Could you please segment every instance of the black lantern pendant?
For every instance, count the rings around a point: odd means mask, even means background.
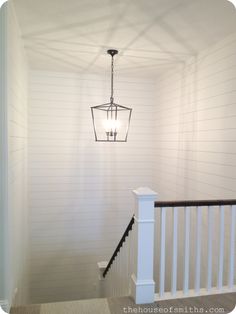
[[[124,106],[119,105],[114,102],[114,90],[113,86],[114,76],[114,55],[118,54],[117,50],[112,49],[107,51],[108,54],[111,55],[111,93],[110,102],[100,105],[92,107],[91,108],[92,117],[95,137],[95,141],[104,142],[126,142],[127,140],[131,117],[132,109]]]

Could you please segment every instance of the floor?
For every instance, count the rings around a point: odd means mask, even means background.
[[[138,313],[187,313],[230,313],[234,308],[236,304],[236,293],[228,293],[228,294],[205,296],[181,299],[162,301],[149,305],[135,305],[130,297],[125,297],[119,298],[97,299],[64,302],[36,305],[32,305],[23,307],[12,308],[10,313],[13,314],[107,314]]]

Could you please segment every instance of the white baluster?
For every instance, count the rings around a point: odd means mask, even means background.
[[[224,206],[220,206],[220,230],[219,247],[219,254],[218,271],[218,288],[219,290],[222,289],[223,280],[223,276],[224,258]]]
[[[116,282],[117,284],[117,256],[114,262],[114,267],[113,272],[114,276],[113,281],[113,297],[116,297],[117,289]]]
[[[111,289],[113,289],[112,282],[113,276],[113,272],[110,272],[109,277],[108,281],[109,279],[109,296],[112,297],[113,290]]]
[[[229,261],[229,270],[228,281],[228,285],[230,289],[233,288],[234,282],[234,269],[235,251],[235,233],[236,215],[236,206],[234,205],[235,206],[231,206],[231,220],[230,239],[230,248],[229,252],[230,256]]]
[[[125,258],[125,268],[123,274],[123,295],[126,296],[124,295],[129,295],[128,292],[128,288],[127,290],[128,284],[128,283],[127,279],[129,278],[128,275],[128,249],[130,238],[131,232],[130,230],[130,233],[129,233],[127,241],[125,245],[124,260]]]
[[[120,256],[119,271],[119,279],[120,277],[119,284],[120,291],[119,292],[119,296],[122,296],[123,294],[123,289],[122,291],[123,285],[123,273],[125,265],[124,258],[124,252],[125,246],[125,242],[124,242],[120,252]]]
[[[208,208],[208,245],[207,249],[208,249],[207,269],[207,290],[209,291],[212,287],[212,235],[213,217],[213,209],[210,205]]]
[[[124,276],[126,265],[125,260],[125,256],[126,242],[124,242],[122,247],[121,260],[121,266],[120,270],[121,280],[121,285],[120,283],[121,287],[120,287],[121,289],[121,294],[119,295],[124,296]],[[127,237],[126,240],[127,242]]]
[[[112,295],[112,287],[111,283],[112,279],[113,276],[111,272],[109,272],[111,273],[107,275],[108,279],[109,286],[108,284],[109,287],[108,292],[108,296],[111,297]]]
[[[112,285],[113,287],[112,292],[112,296],[115,297],[115,292],[116,294],[115,288],[117,279],[116,276],[117,272],[117,268],[116,257],[113,263],[113,267],[112,274],[113,274],[112,278],[113,276],[112,281]]]
[[[196,248],[195,267],[195,289],[196,293],[199,293],[200,289],[200,279],[201,273],[200,275],[201,265],[201,235],[202,217],[202,211],[201,207],[197,207],[197,216],[196,235]]]
[[[188,293],[189,285],[189,247],[190,225],[190,209],[191,208],[187,207],[185,209],[185,225],[184,244],[184,279],[183,288],[184,294],[186,294]]]
[[[133,225],[132,230],[130,236],[129,246],[128,255],[129,266],[128,269],[128,278],[131,278],[131,276],[134,271],[133,263],[134,259],[134,246],[135,244],[133,240],[134,236],[134,231],[135,225]],[[129,291],[128,295],[132,294],[131,293],[131,283],[129,280],[128,287],[128,291]]]
[[[122,248],[121,248],[120,265],[119,273],[120,275],[120,296],[122,296],[124,292],[123,291],[123,284],[124,278],[125,262],[124,256],[125,248],[125,243],[124,241]],[[127,242],[127,237],[126,240]]]
[[[121,252],[122,248],[121,248],[116,258],[116,271],[115,269],[116,275],[116,281],[114,282],[115,288],[116,286],[115,296],[119,296],[120,294],[120,266],[121,260],[120,262]]]
[[[125,254],[126,246],[126,242],[124,242],[123,245],[121,255],[121,266],[120,270],[121,284],[121,294],[119,295],[124,296],[124,276],[126,265]],[[127,242],[127,237],[126,240]]]
[[[120,250],[118,264],[119,262],[118,267],[118,286],[119,290],[117,296],[121,296],[122,294],[122,275],[121,271],[123,264],[123,253],[124,243]]]
[[[160,272],[159,277],[160,275],[159,294],[161,298],[164,294],[165,290],[165,245],[166,227],[166,208],[161,208],[161,212],[160,229],[160,241],[161,239],[160,248]]]
[[[109,292],[108,296],[111,297],[112,295],[112,284],[113,272],[110,272],[109,276],[108,274],[109,278],[108,276],[109,284]]]
[[[129,253],[128,255],[129,249],[130,239],[132,231],[130,231],[129,236],[129,238],[127,242],[126,249],[125,257],[126,263],[126,269],[124,274],[125,278],[125,279],[124,285],[125,295],[129,295],[128,282],[129,277],[130,279],[129,274],[129,270],[128,272],[129,266],[128,267],[129,259]]]
[[[119,296],[120,294],[120,272],[121,256],[121,252],[122,248],[121,248],[119,253],[118,254],[116,262],[116,278],[117,278],[115,283],[114,283],[116,287],[116,295],[114,296]]]
[[[177,263],[178,245],[178,208],[173,208],[173,243],[172,262],[172,285],[171,289],[172,295],[174,295],[176,294],[177,282]]]

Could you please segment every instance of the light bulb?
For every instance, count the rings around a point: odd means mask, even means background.
[[[119,129],[121,124],[119,120],[109,118],[109,119],[104,120],[103,123],[104,128],[107,135],[107,138],[112,137],[116,138],[117,134],[117,132]]]
[[[106,132],[118,132],[116,131],[120,128],[121,124],[119,120],[113,119],[107,119],[103,121],[103,125],[105,129]]]

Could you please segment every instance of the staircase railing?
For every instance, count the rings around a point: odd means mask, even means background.
[[[132,295],[137,303],[149,303],[154,301],[155,284],[153,280],[153,264],[154,258],[153,254],[154,238],[154,201],[157,195],[156,193],[147,188],[140,188],[134,191],[133,191],[136,200],[135,213],[131,220],[109,262],[102,262],[98,263],[100,274],[100,296],[112,297]]]
[[[235,267],[234,269],[235,258],[236,200],[195,200],[193,201],[183,201],[155,202],[156,212],[156,220],[160,222],[156,227],[155,260],[155,277],[158,289],[155,300],[176,298],[200,295],[205,295],[235,291]]]
[[[102,276],[105,278],[111,266],[121,249],[123,245],[126,240],[126,237],[128,237],[129,233],[132,229],[132,227],[134,223],[134,215],[133,215],[124,233],[115,250],[107,266],[104,271]]]
[[[235,255],[236,251],[236,200],[219,200],[155,201],[158,194],[147,188],[140,188],[134,191],[136,201],[134,213],[117,247],[108,263],[98,263],[104,288],[105,296],[120,296],[131,295],[134,299],[136,304],[151,303],[157,300],[206,295],[236,291]],[[155,289],[155,281],[157,284]]]
[[[103,292],[104,296],[109,297],[117,297],[126,296],[130,294],[130,278],[133,271],[132,251],[133,249],[133,230],[132,230],[135,221],[133,216],[130,221],[125,231],[114,252],[110,260],[105,269],[102,273],[102,278],[103,278],[102,282],[104,283]]]

